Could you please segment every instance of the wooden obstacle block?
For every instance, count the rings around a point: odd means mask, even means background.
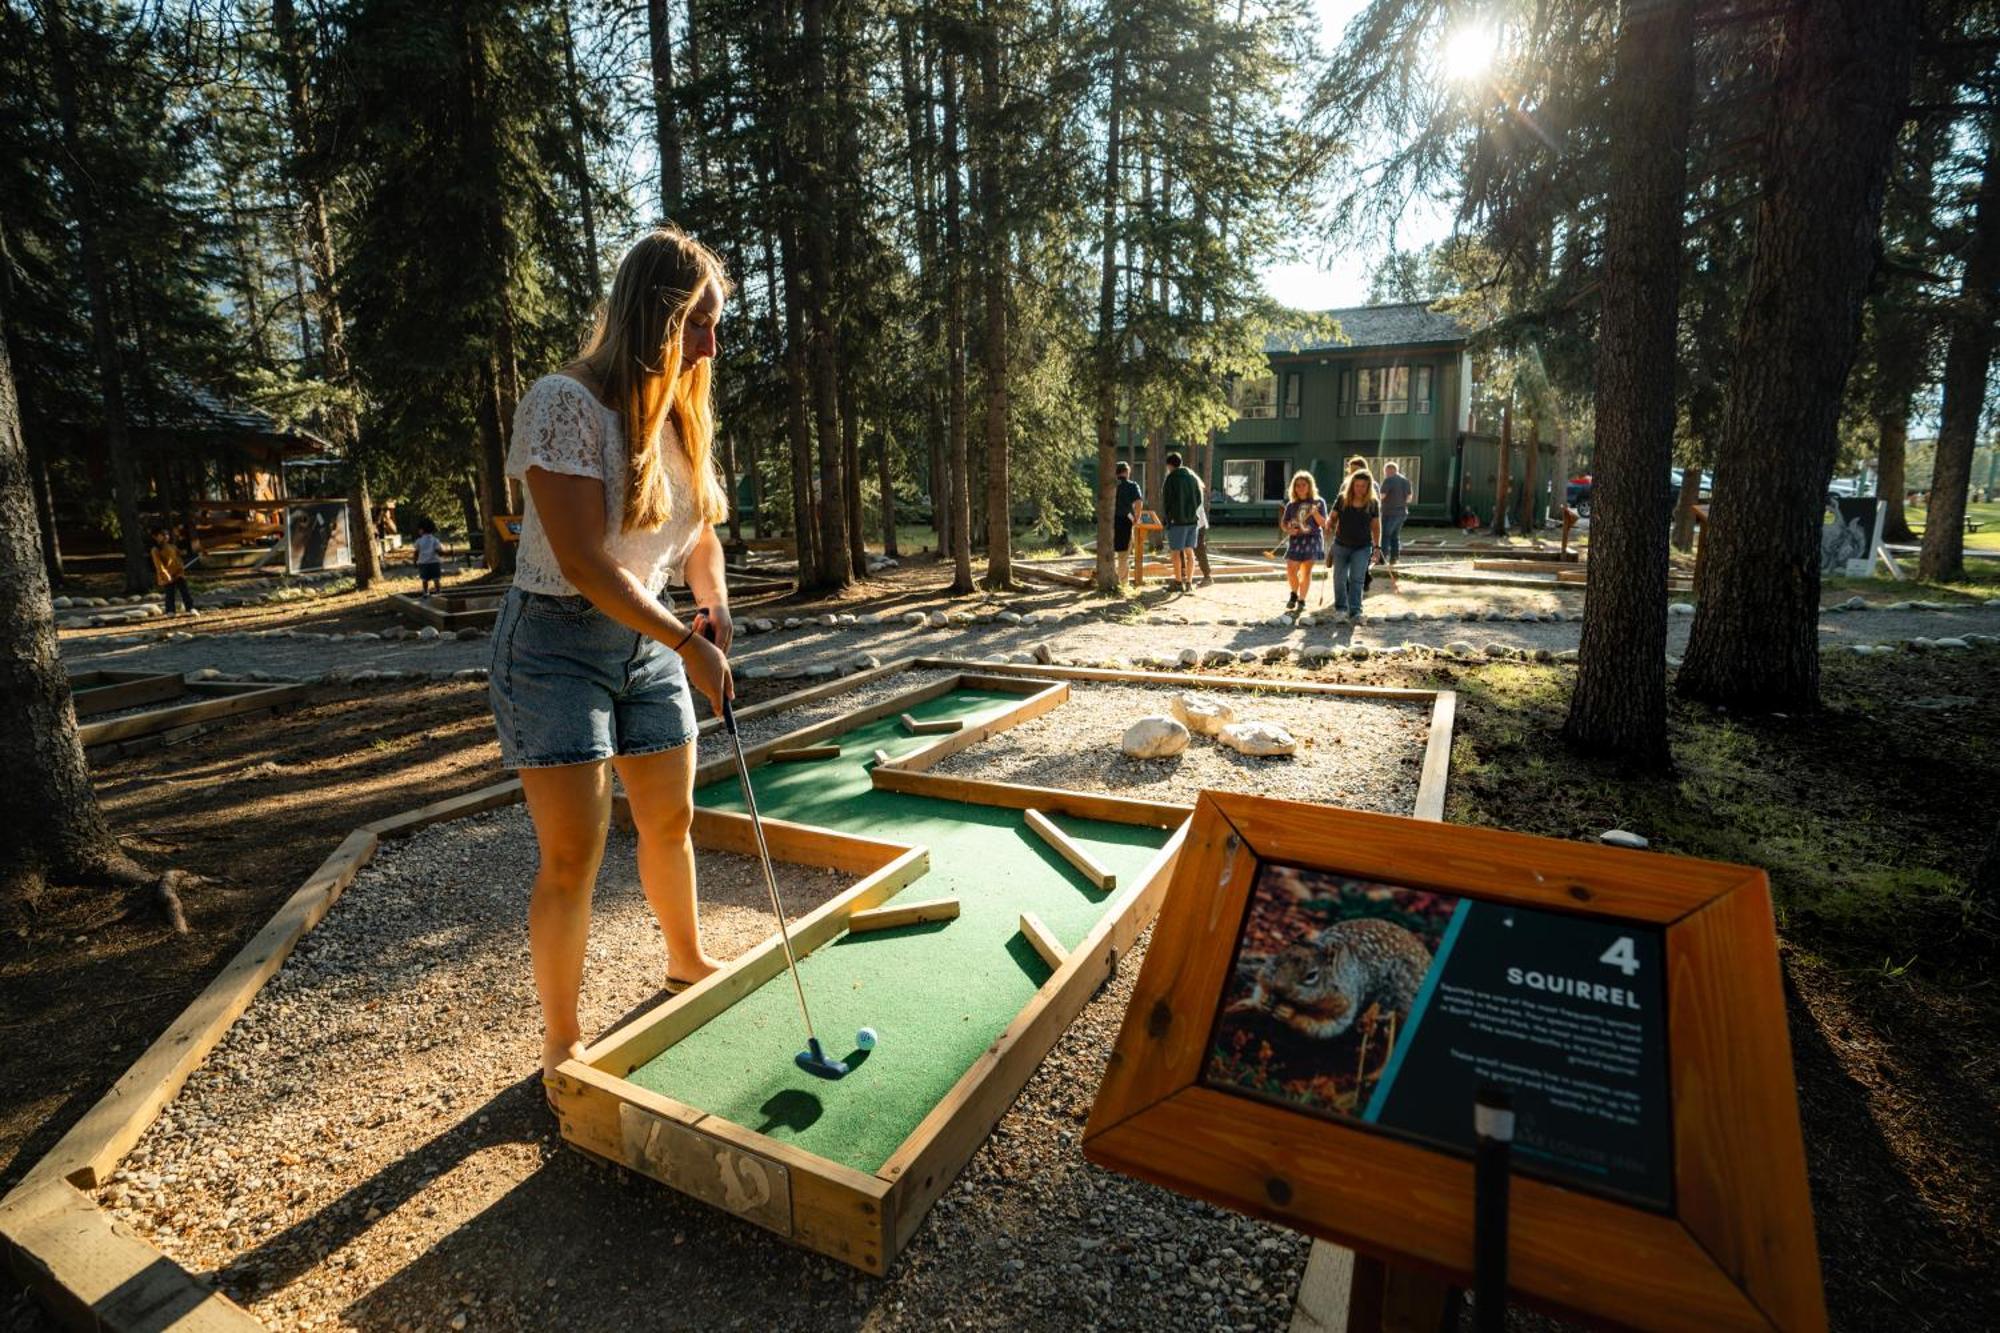
[[[939,898],[907,903],[894,903],[881,907],[855,911],[849,915],[847,925],[849,932],[855,934],[955,919],[960,915],[960,902],[955,898]]]
[[[767,758],[772,762],[803,762],[828,760],[840,756],[841,746],[835,745],[813,745],[773,749],[768,753]]]
[[[1059,970],[1068,957],[1068,952],[1044,923],[1034,913],[1023,913],[1020,918],[1020,929],[1037,953],[1052,971]]]
[[[892,762],[892,758],[886,750],[878,747],[874,752],[873,758],[875,763],[878,767],[887,765]]]
[[[1031,808],[1025,811],[1027,825],[1101,891],[1109,892],[1116,888],[1115,875],[1039,810]]]
[[[916,735],[930,735],[954,733],[962,729],[964,725],[963,719],[955,718],[930,721],[920,721],[908,713],[903,713],[900,718],[901,724],[907,734]]]

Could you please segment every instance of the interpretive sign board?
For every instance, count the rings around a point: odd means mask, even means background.
[[[1818,1329],[1825,1323],[1766,877],[1756,869],[1259,798],[1204,793],[1085,1135],[1085,1155],[1100,1164],[1341,1243],[1380,1260],[1462,1283],[1473,1270],[1473,1096],[1483,1086],[1506,1090],[1515,1110],[1510,1285],[1523,1301],[1623,1326]]]

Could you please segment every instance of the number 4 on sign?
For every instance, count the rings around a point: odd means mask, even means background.
[[[1600,962],[1620,969],[1629,978],[1639,970],[1640,964],[1635,954],[1633,936],[1620,936],[1614,942],[1600,957]]]

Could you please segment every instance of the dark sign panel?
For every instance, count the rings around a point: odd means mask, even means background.
[[[1205,1084],[1467,1153],[1473,1148],[1472,1101],[1482,1083],[1509,1090],[1516,1114],[1515,1162],[1523,1171],[1665,1211],[1673,1199],[1662,938],[1658,927],[1493,903],[1267,862],[1260,865],[1201,1076]]]

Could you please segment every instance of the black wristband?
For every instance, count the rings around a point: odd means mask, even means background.
[[[696,632],[691,625],[686,631],[681,640],[672,646],[672,651],[678,654],[683,647],[694,637]]]

